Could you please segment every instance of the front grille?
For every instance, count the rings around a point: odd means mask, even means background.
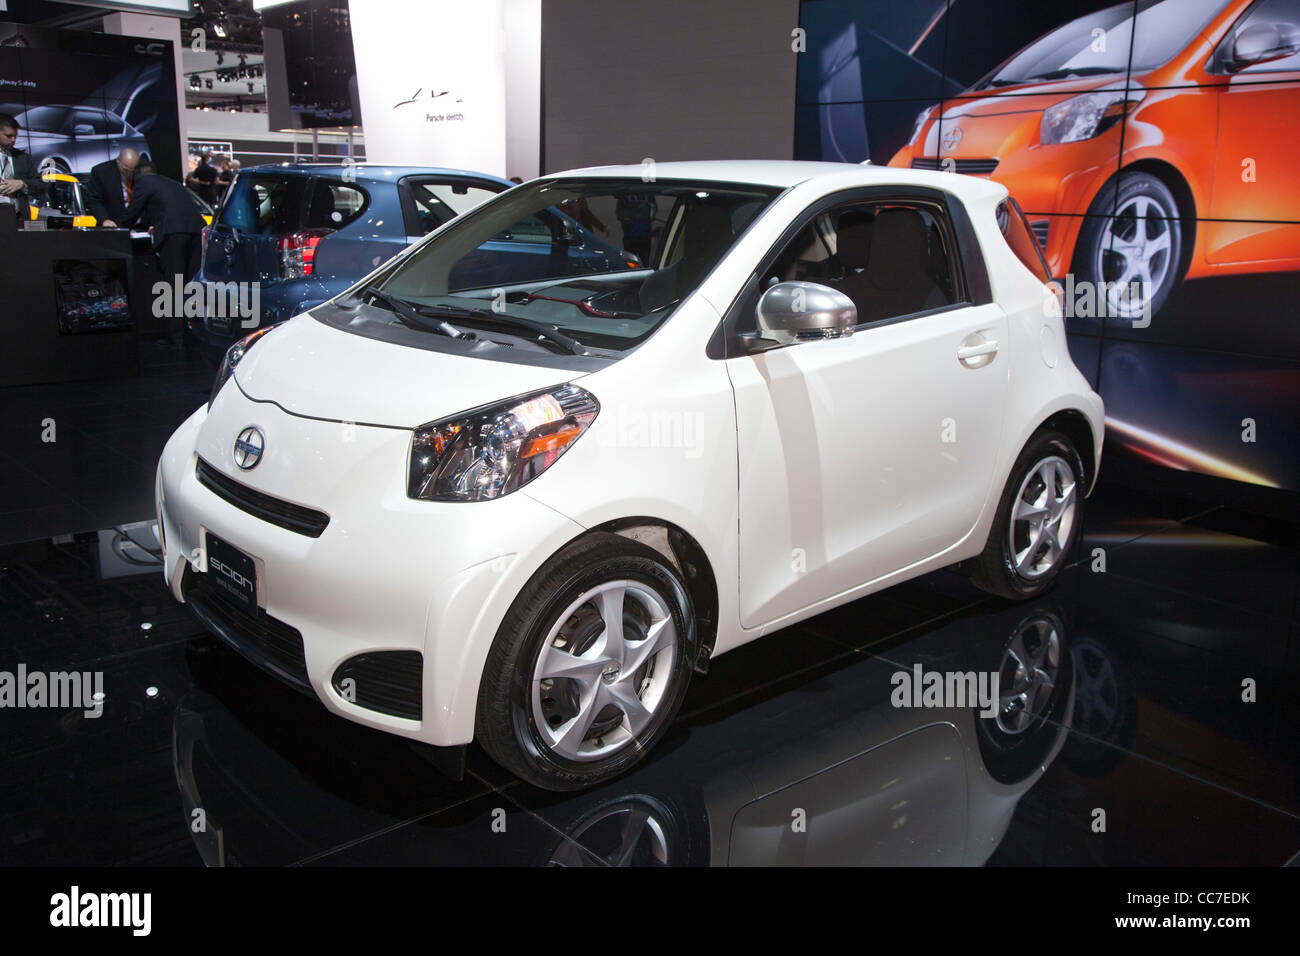
[[[252,489],[224,475],[200,458],[197,462],[196,473],[199,482],[229,503],[254,516],[288,530],[314,538],[320,537],[330,521],[329,516],[320,511],[291,503]]]
[[[1040,246],[1045,250],[1047,246],[1050,228],[1050,220],[1038,220],[1030,223],[1031,228],[1035,235]]]
[[[417,651],[387,651],[364,653],[348,659],[336,671],[332,680],[334,688],[346,699],[364,708],[408,719],[419,720],[422,715],[422,654]],[[344,680],[353,680],[352,685],[344,685]]]
[[[951,169],[959,174],[978,175],[990,175],[997,167],[1000,161],[996,158],[980,158],[968,159],[947,157],[943,158],[934,158],[919,157],[911,159],[911,167],[915,169],[944,170]],[[953,165],[949,166],[950,161]]]
[[[234,607],[209,586],[206,575],[186,569],[182,589],[187,604],[208,630],[239,653],[272,675],[314,698],[315,694],[308,679],[303,640],[298,630],[259,609],[256,616],[251,616]]]

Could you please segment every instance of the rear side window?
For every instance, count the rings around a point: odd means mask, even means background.
[[[245,234],[282,236],[297,231],[301,228],[307,185],[306,177],[268,173],[246,173],[238,176],[232,185],[220,212],[219,222]]]
[[[368,197],[364,190],[354,185],[330,179],[318,178],[313,180],[312,190],[308,213],[307,227],[315,229],[341,229],[359,217],[368,204]]]
[[[407,217],[414,216],[408,227],[408,235],[424,235],[491,198],[499,191],[484,186],[462,181],[443,181],[428,179],[409,178],[404,182],[413,206]]]
[[[1035,235],[1019,205],[1014,198],[1009,197],[998,206],[996,213],[998,225],[1010,248],[1027,268],[1044,282],[1050,282],[1052,277],[1044,255]]]

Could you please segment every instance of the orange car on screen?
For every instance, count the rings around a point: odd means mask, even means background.
[[[1182,278],[1300,269],[1300,190],[1297,186],[1292,131],[1300,110],[1300,0],[1142,0],[1125,2],[1072,21],[1030,44],[964,93],[920,112],[907,144],[889,165],[943,169],[990,177],[1006,185],[1029,216],[1054,276],[1107,283],[1110,310],[1123,318],[1156,312]]]

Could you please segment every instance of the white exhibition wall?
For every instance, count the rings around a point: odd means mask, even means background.
[[[444,166],[528,178],[537,174],[540,103],[540,0],[350,0],[350,15],[362,117],[369,162]]]

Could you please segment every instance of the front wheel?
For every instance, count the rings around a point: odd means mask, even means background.
[[[576,790],[619,775],[637,763],[662,736],[682,703],[691,672],[694,643],[694,613],[689,595],[669,561],[653,549],[620,535],[597,533],[565,547],[534,576],[513,603],[498,632],[485,667],[478,703],[478,740],[496,761],[529,783],[550,790]]]
[[[1029,599],[1043,593],[1063,569],[1080,531],[1085,472],[1081,456],[1068,437],[1056,431],[1041,431],[1031,439],[1018,458],[1005,487],[986,545],[974,564],[971,577],[976,586],[997,595],[1015,600]]]
[[[1077,278],[1104,285],[1097,295],[1104,296],[1107,314],[1126,320],[1148,318],[1159,310],[1182,277],[1182,247],[1179,210],[1172,192],[1160,179],[1147,173],[1132,171],[1123,173],[1103,188],[1090,207],[1079,236],[1073,265]]]

